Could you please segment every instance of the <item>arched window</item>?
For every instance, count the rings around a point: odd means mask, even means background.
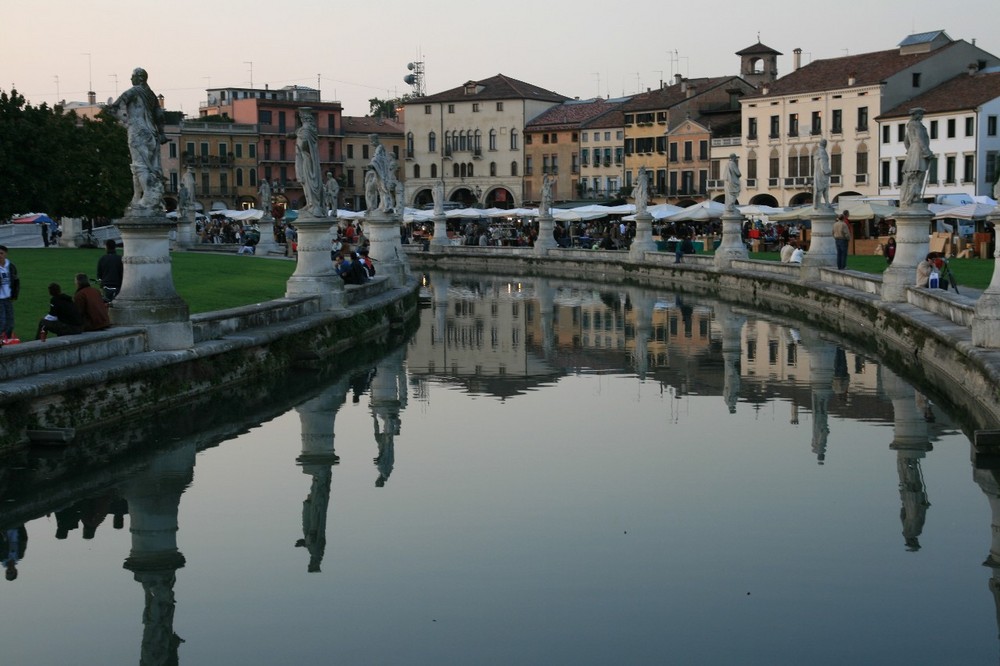
[[[431,131],[428,136],[428,149],[430,153],[436,153],[436,136],[435,132]]]
[[[473,163],[468,163],[467,168],[467,176],[469,177],[473,177],[474,175],[473,167]]]
[[[414,141],[413,132],[408,132],[406,139],[406,157],[412,158],[414,154]]]
[[[467,143],[467,137],[464,130],[459,132],[459,141],[458,150],[463,151],[468,150]]]
[[[493,151],[497,150],[497,133],[495,129],[491,129],[489,133],[489,150]]]
[[[464,162],[460,166],[460,177],[463,178],[467,177],[467,166]]]
[[[489,170],[489,174],[492,178],[497,176],[497,166],[495,162],[491,162],[490,165]]]
[[[419,178],[421,177],[420,172],[421,172],[420,165],[418,164],[414,164],[413,171],[413,177],[415,178]]]
[[[789,149],[787,159],[787,173],[789,178],[794,178],[799,176],[798,167],[798,150],[794,147]]]
[[[444,133],[444,146],[446,153],[452,150],[452,146],[451,144],[452,138],[452,134],[449,130]]]
[[[519,148],[518,141],[518,137],[517,130],[512,128],[510,135],[510,150],[518,150]]]
[[[512,161],[511,166],[511,176],[517,176],[518,174],[518,164],[516,161]]]
[[[457,178],[460,177],[460,166],[458,163],[454,163],[453,166],[453,177]]]
[[[437,164],[431,164],[430,171],[430,177],[433,178],[437,178],[438,174],[437,173]]]
[[[242,187],[244,184],[244,174],[242,168],[237,168],[235,174],[235,185],[238,187]]]
[[[255,168],[250,168],[248,174],[249,172],[249,185],[255,187],[257,184],[257,173]]]
[[[475,153],[481,153],[481,131],[477,129],[474,134],[474,144],[472,147]]]

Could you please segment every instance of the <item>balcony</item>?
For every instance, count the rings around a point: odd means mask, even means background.
[[[771,188],[778,188],[780,179],[776,177],[773,177],[768,179],[768,187]]]
[[[472,151],[473,153],[473,159],[480,160],[482,159],[482,152],[481,148],[477,148]]]
[[[789,188],[805,188],[812,185],[812,177],[786,177],[784,180],[784,187]]]
[[[721,179],[708,179],[706,186],[708,190],[723,190],[725,186],[725,181]]]
[[[724,147],[737,146],[741,145],[741,138],[737,136],[735,137],[723,137],[711,139],[711,145],[715,147]],[[756,140],[756,134],[752,137]]]
[[[406,150],[405,153],[405,159],[408,160],[413,160],[414,158],[414,151],[412,150]]]

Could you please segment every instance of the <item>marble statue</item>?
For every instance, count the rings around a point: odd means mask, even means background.
[[[159,146],[169,141],[164,133],[164,113],[157,97],[148,84],[148,74],[143,68],[135,68],[131,78],[133,85],[125,91],[110,105],[109,110],[116,114],[126,127],[133,180],[133,197],[128,210],[135,212],[161,210],[164,185]]]
[[[270,215],[272,205],[271,207],[272,191],[269,182],[265,179],[261,179],[260,181],[258,190],[260,199],[260,209],[265,211],[265,215]]]
[[[432,190],[432,194],[434,209],[434,215],[436,216],[444,214],[444,182],[438,179],[434,184]]]
[[[403,182],[397,180],[395,186],[395,201],[397,213],[402,214],[404,213],[405,203],[405,186]]]
[[[339,183],[333,176],[331,172],[327,172],[324,187],[324,208],[329,211],[337,211],[339,200]]]
[[[376,207],[380,210],[387,211],[393,208],[392,196],[394,192],[394,170],[388,155],[377,134],[370,134],[369,138],[373,149],[368,171],[375,173],[375,185],[380,202],[374,206],[369,205],[369,209]],[[367,175],[366,177],[366,191],[367,189]]]
[[[323,191],[322,172],[318,149],[318,130],[315,118],[310,109],[301,106],[299,113],[301,123],[295,134],[295,162],[296,176],[303,188],[307,211],[317,217],[326,217],[326,211],[323,207]]]
[[[190,198],[186,184],[183,179],[179,186],[177,211],[180,218],[185,218],[190,206]]]
[[[730,155],[725,180],[725,211],[730,212],[735,211],[737,203],[741,190],[741,184],[740,179],[742,174],[739,169],[738,162],[738,156],[734,153]]]
[[[369,169],[365,171],[364,187],[367,211],[375,211],[378,207],[379,199],[377,177],[375,170]]]
[[[648,200],[648,185],[649,181],[645,166],[641,166],[638,170],[636,181],[633,188],[633,196],[636,208],[636,214],[646,213]]]
[[[911,117],[905,128],[904,145],[906,149],[906,154],[902,168],[903,176],[900,192],[900,207],[907,206],[920,201],[924,187],[924,183],[930,160],[934,157],[934,153],[930,150],[928,133],[922,121],[925,109],[919,108],[910,109]]]
[[[550,174],[544,174],[542,181],[541,198],[539,208],[539,216],[549,216],[553,197],[553,187],[556,179],[554,175]]]
[[[822,203],[829,207],[830,205],[829,191],[830,185],[830,174],[831,170],[829,154],[827,150],[827,141],[825,138],[820,140],[818,148],[813,157],[813,204],[816,208]]]

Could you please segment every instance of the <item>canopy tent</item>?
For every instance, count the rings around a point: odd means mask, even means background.
[[[775,213],[766,214],[770,222],[790,222],[807,220],[809,215],[813,212],[814,208],[810,203],[806,205],[788,208]]]
[[[654,220],[663,220],[674,214],[681,212],[686,209],[681,207],[664,203],[654,205],[647,208],[647,212],[651,215]],[[621,218],[625,221],[634,221],[636,218],[636,214],[631,214]]]
[[[737,207],[741,214],[745,216],[768,216],[769,219],[773,219],[772,216],[782,212],[786,209],[759,204],[747,204],[749,205],[737,206]]]
[[[54,221],[46,214],[43,213],[39,214],[31,214],[15,217],[11,221],[12,224],[50,224]]]
[[[956,219],[973,220],[984,219],[997,210],[997,206],[980,203],[973,203],[945,209],[939,212],[933,216],[933,219],[955,218]]]
[[[174,210],[176,211],[170,211],[164,215],[169,219],[178,219],[179,215],[178,211]],[[197,220],[198,219],[203,219],[207,216],[200,212],[196,212],[195,216]]]
[[[669,222],[688,221],[707,221],[713,219],[719,219],[725,211],[725,205],[716,201],[706,200],[684,209],[665,218]]]
[[[847,213],[851,221],[864,220],[868,220],[876,218],[894,218],[898,213],[899,209],[895,206],[889,204],[863,201],[841,201],[838,205],[838,213]]]
[[[212,216],[220,215],[234,220],[243,221],[251,220],[254,221],[262,219],[264,215],[264,211],[256,209],[246,209],[242,210],[228,209],[210,211]]]

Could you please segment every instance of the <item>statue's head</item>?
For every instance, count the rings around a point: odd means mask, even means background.
[[[148,73],[142,68],[137,67],[133,71],[131,78],[133,85],[138,85],[142,83],[146,83],[148,79]]]
[[[827,141],[825,138],[821,138],[823,139],[820,139],[819,144],[821,147],[825,147],[827,145]]]
[[[925,112],[925,108],[917,107],[910,109],[910,115],[915,119],[920,121],[923,117]]]

